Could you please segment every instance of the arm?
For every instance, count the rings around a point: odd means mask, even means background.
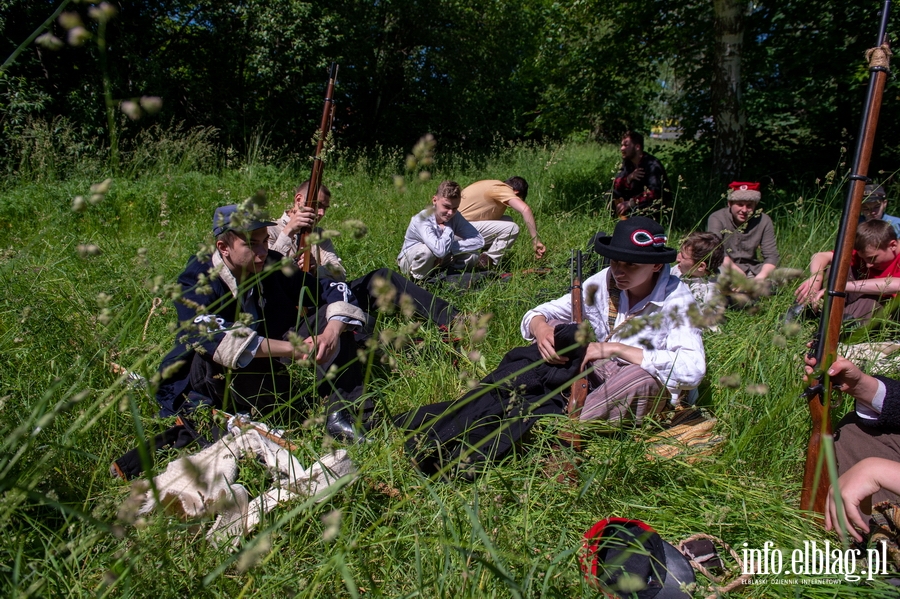
[[[642,360],[638,364],[668,388],[673,396],[682,390],[696,388],[702,381],[706,373],[705,351],[700,330],[685,317],[689,309],[696,304],[690,290],[681,281],[657,310],[635,318],[646,322],[645,327],[630,337],[623,338],[621,333],[614,334],[612,340],[634,348],[642,348]],[[631,361],[627,355],[620,357]]]
[[[894,295],[900,292],[900,277],[888,277],[884,278],[878,278],[853,281],[848,281],[846,285],[846,291],[874,295]]]
[[[406,240],[425,244],[430,252],[439,258],[443,258],[451,254],[454,238],[452,229],[447,226],[441,226],[436,223],[433,214],[427,214],[420,213],[412,218],[406,234]]]
[[[270,250],[274,250],[285,256],[292,257],[298,252],[297,236],[302,229],[312,227],[315,223],[315,214],[310,207],[299,208],[295,206],[281,217],[277,225],[268,227],[269,240],[268,245]]]
[[[864,539],[858,530],[869,532],[867,520],[860,511],[860,503],[881,489],[885,489],[896,494],[900,494],[900,463],[883,458],[871,457],[859,462],[845,472],[831,488],[826,499],[825,520],[826,530],[836,530],[843,538],[842,523],[856,542],[860,542]],[[839,514],[835,499],[836,493],[840,493],[845,514]]]
[[[346,281],[346,271],[339,256],[337,255],[331,239],[324,239],[318,244],[313,246],[311,254],[314,256],[318,266],[324,269],[330,277],[337,281]]]
[[[795,298],[798,303],[804,304],[812,302],[816,300],[822,289],[825,269],[832,263],[833,257],[833,251],[827,251],[814,254],[811,260],[810,267],[811,277],[802,283],[795,292]]]
[[[627,345],[617,342],[593,342],[588,345],[582,367],[585,368],[590,362],[601,359],[617,357],[622,359],[630,363],[639,365],[643,362],[644,354],[644,350],[640,348]]]
[[[764,279],[776,269],[780,259],[774,232],[774,226],[772,220],[766,214],[763,219],[760,243],[759,247],[763,258],[764,263],[760,271],[755,278],[760,279]]]
[[[648,208],[656,201],[661,200],[663,191],[664,180],[664,171],[661,164],[655,160],[647,160],[645,169],[639,166],[632,174],[639,189],[643,187],[639,194],[632,199],[633,206],[637,208]]]
[[[532,243],[536,259],[542,258],[547,248],[541,242],[539,238],[536,223],[531,209],[526,202],[517,197],[508,201],[508,206],[520,213],[532,238]]]

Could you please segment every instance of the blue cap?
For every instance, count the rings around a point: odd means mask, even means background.
[[[227,231],[232,230],[243,232],[250,232],[262,228],[275,225],[272,221],[256,220],[255,217],[261,216],[240,207],[237,205],[233,204],[219,207],[215,210],[213,221],[213,235],[217,237]],[[239,223],[232,227],[232,219],[236,214],[238,216]]]

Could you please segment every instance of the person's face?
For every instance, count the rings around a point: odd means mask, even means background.
[[[327,195],[320,191],[318,198],[317,204],[316,221],[317,223],[323,219],[327,211],[330,207],[330,199]]]
[[[898,241],[892,240],[885,248],[881,249],[871,246],[862,251],[858,252],[859,259],[870,269],[877,271],[883,271],[890,265],[897,255],[898,249]]]
[[[624,160],[633,160],[637,157],[640,146],[636,146],[629,137],[625,137],[621,143],[620,151],[622,156]]]
[[[861,213],[864,217],[866,221],[877,220],[882,219],[886,210],[887,200],[870,200],[863,203],[861,207]]]
[[[662,264],[639,264],[615,260],[610,260],[610,267],[617,286],[620,290],[625,291],[639,289],[650,284],[653,280],[654,274],[662,268]]]
[[[217,246],[228,266],[239,279],[242,274],[256,274],[263,270],[268,251],[268,231],[265,227],[255,230],[246,235],[246,239],[239,237],[233,237],[230,244],[223,241],[217,242]]]
[[[444,224],[450,220],[458,210],[461,199],[452,200],[445,197],[434,196],[432,200],[435,212],[435,219],[438,224]]]
[[[739,224],[746,223],[756,210],[757,202],[750,200],[739,200],[735,201],[729,201],[729,206],[732,217],[735,223]]]
[[[705,262],[698,262],[693,258],[689,247],[683,245],[677,254],[676,261],[682,274],[687,277],[703,277],[709,274]]]

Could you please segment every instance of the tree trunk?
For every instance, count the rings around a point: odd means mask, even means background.
[[[715,131],[715,143],[713,157],[713,177],[725,180],[734,180],[740,176],[744,145],[744,133],[746,118],[741,105],[741,66],[743,35],[743,14],[746,3],[739,0],[713,0],[714,14],[715,51],[711,93],[713,120]]]

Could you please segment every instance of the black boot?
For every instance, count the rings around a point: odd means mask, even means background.
[[[367,442],[363,432],[357,428],[355,421],[343,411],[337,411],[329,414],[326,421],[326,431],[335,439],[348,443],[362,443]]]

